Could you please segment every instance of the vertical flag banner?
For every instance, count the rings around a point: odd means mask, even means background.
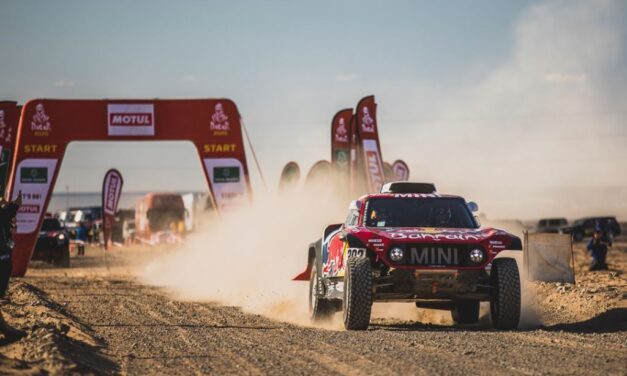
[[[6,184],[12,168],[12,156],[14,148],[21,107],[17,106],[17,102],[3,101],[0,104],[0,194],[4,197],[6,190],[7,184]]]
[[[407,165],[404,161],[400,160],[396,160],[392,165],[392,169],[394,174],[394,177],[396,181],[408,181],[409,179],[409,175],[410,171]]]
[[[243,140],[240,114],[235,103],[228,98],[215,99],[196,99],[174,100],[152,99],[116,100],[87,100],[33,99],[24,104],[19,121],[13,156],[13,165],[7,183],[10,196],[13,200],[21,189],[23,193],[23,205],[17,215],[16,245],[13,251],[13,276],[21,276],[25,274],[62,161],[68,144],[73,141],[191,141],[195,146],[204,171],[214,208],[219,211],[235,206],[248,204],[251,190]]]
[[[349,172],[350,154],[350,143],[351,139],[350,126],[353,115],[353,110],[349,108],[338,111],[333,118],[331,130],[331,162],[334,170],[338,173],[347,176]]]
[[[102,194],[103,229],[104,245],[104,249],[108,251],[109,244],[111,240],[112,229],[115,215],[117,211],[118,205],[122,190],[123,183],[123,179],[120,172],[115,169],[111,169],[106,172],[103,183]]]
[[[297,185],[300,179],[300,167],[296,162],[290,161],[284,167],[282,171],[280,176],[279,187],[279,192],[283,193],[287,191],[292,191]]]
[[[357,156],[358,162],[358,168],[362,168],[367,178],[365,189],[367,193],[378,193],[385,180],[384,172],[378,133],[378,125],[376,119],[376,104],[373,96],[368,96],[361,99],[357,105],[355,113],[357,134],[359,139],[361,148],[360,155]]]

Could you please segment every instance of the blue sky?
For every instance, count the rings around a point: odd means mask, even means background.
[[[249,131],[271,189],[275,187],[281,167],[290,159],[299,162],[306,171],[317,159],[329,159],[328,126],[336,110],[353,106],[363,95],[377,95],[384,160],[406,159],[416,179],[437,181],[453,189],[473,191],[476,187],[468,181],[518,170],[533,187],[585,186],[592,183],[581,179],[581,170],[568,166],[573,159],[587,168],[597,165],[606,166],[597,185],[627,187],[627,175],[608,173],[627,162],[625,115],[627,111],[626,2],[617,1],[349,1],[70,1],[0,1],[0,99],[24,101],[36,97],[67,98],[144,98],[229,97],[236,101]],[[62,192],[67,184],[77,191],[99,190],[102,173],[109,167],[116,167],[126,174],[127,190],[148,190],[158,184],[165,190],[204,189],[204,182],[193,150],[185,144],[71,144],[56,189]],[[563,172],[552,174],[548,167],[567,164]],[[159,173],[178,177],[164,182]]]

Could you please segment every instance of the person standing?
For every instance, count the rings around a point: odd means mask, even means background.
[[[18,210],[22,203],[22,196],[20,191],[16,200],[9,202],[2,197],[0,200],[0,303],[5,304],[8,302],[6,295],[12,268],[12,251],[14,244],[12,237],[12,231],[16,226],[16,222],[15,218]],[[0,332],[8,339],[18,339],[25,336],[25,332],[14,328],[6,323],[0,311]]]
[[[611,240],[604,233],[600,228],[596,228],[594,232],[592,238],[587,245],[587,249],[590,253],[593,259],[589,269],[590,271],[607,270],[608,266],[606,262],[606,259],[608,247],[612,245]]]
[[[0,198],[0,299],[6,299],[6,290],[7,290],[12,268],[12,251],[14,244],[12,237],[12,232],[16,225],[15,218],[18,210],[22,203],[21,191],[20,193],[15,201],[8,202],[4,198]]]

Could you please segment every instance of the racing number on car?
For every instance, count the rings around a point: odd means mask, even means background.
[[[366,250],[363,248],[349,248],[347,251],[347,257],[359,257],[359,258],[367,256],[366,255]]]

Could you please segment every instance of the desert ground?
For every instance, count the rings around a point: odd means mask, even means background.
[[[214,302],[179,300],[163,289],[142,284],[134,271],[157,252],[169,251],[144,248],[115,249],[109,253],[107,270],[100,248],[89,248],[85,257],[72,257],[72,269],[53,268],[45,264],[33,264],[26,277],[13,279],[10,286],[10,302],[1,308],[6,320],[12,325],[27,332],[26,338],[14,342],[0,336],[0,374],[20,375],[43,374],[416,374],[478,375],[495,374],[584,374],[625,375],[627,371],[627,241],[616,242],[609,254],[610,271],[590,273],[586,267],[589,261],[582,242],[575,245],[576,284],[528,282],[525,289],[523,320],[520,330],[504,332],[493,330],[486,314],[477,325],[453,326],[448,312],[415,310],[414,316],[376,314],[380,307],[374,306],[375,317],[368,331],[351,332],[335,327],[296,325]]]

